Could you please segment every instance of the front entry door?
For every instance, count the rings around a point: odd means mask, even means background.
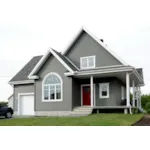
[[[86,85],[88,86],[83,86],[82,89],[82,94],[83,92],[82,98],[83,96],[82,100],[83,98],[83,105],[91,105],[90,91],[90,86]]]

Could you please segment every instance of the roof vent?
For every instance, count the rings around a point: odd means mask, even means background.
[[[104,42],[104,40],[102,39],[99,40],[102,42]]]

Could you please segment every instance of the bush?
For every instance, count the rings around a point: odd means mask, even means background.
[[[146,105],[146,109],[149,114],[150,114],[150,103],[149,101]]]
[[[147,110],[146,105],[146,104],[150,102],[150,94],[146,95],[142,95],[141,99],[142,107],[143,109]]]
[[[0,106],[8,106],[8,102],[0,102]]]

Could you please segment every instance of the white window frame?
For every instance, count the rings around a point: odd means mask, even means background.
[[[99,83],[99,98],[109,98],[109,83]],[[107,86],[107,95],[105,96],[102,95],[102,88],[104,85]]]
[[[95,68],[96,64],[95,66],[96,58],[96,56],[87,56],[85,57],[80,57],[80,69],[88,69]],[[93,58],[94,63],[93,61],[94,66],[93,64],[93,66],[89,66],[89,63],[88,58]],[[87,67],[83,67],[82,64],[83,66],[82,61],[83,59],[87,59]]]
[[[58,73],[52,72],[48,74],[44,77],[44,78],[42,82],[42,102],[56,102],[63,101],[63,82],[61,77]],[[55,89],[55,98],[54,99],[50,99],[50,97],[49,95],[49,99],[44,99],[44,87],[47,86],[49,87],[49,91],[50,90],[50,86],[53,85],[55,86],[54,91]],[[49,75],[53,75],[57,76],[60,80],[60,84],[56,83],[57,84],[45,84],[44,85],[45,81]],[[62,97],[60,99],[56,99],[56,85],[60,85],[61,91],[60,89],[61,93],[60,95]]]

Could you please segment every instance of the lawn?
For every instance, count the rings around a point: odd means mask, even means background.
[[[40,117],[24,118],[20,118],[4,119],[0,119],[0,126],[126,126],[131,125],[140,119],[143,115],[141,114],[136,114],[132,115],[128,114],[129,115],[121,114],[95,114],[91,115],[82,117]]]

